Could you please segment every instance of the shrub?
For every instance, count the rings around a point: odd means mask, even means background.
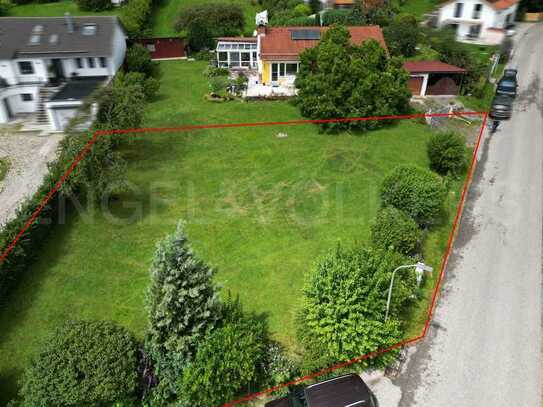
[[[221,76],[216,76],[209,79],[209,88],[213,96],[214,95],[223,95],[225,92],[230,82],[228,78],[229,77]]]
[[[304,3],[303,4],[299,4],[295,6],[294,11],[298,14],[303,16],[307,16],[311,14],[312,12],[311,7],[308,5]]]
[[[115,84],[118,86],[129,87],[140,90],[144,94],[147,101],[152,100],[156,95],[160,87],[160,81],[153,77],[145,77],[144,73],[138,72],[129,72],[127,73],[119,72],[115,78]]]
[[[385,50],[374,40],[365,41],[361,46],[351,46],[350,35],[345,27],[338,26],[328,29],[316,47],[305,50],[301,55],[300,69],[295,82],[299,92],[296,101],[303,115],[312,119],[335,119],[341,117],[357,117],[401,114],[407,111],[410,93],[407,87],[408,75],[398,58],[389,58]],[[354,122],[328,123],[321,125],[324,130],[354,129],[369,130],[383,125],[381,121],[352,121]]]
[[[416,18],[411,15],[401,15],[394,18],[391,24],[384,28],[384,34],[388,47],[393,55],[401,55],[407,57],[415,55],[417,46],[421,38],[421,30]]]
[[[285,355],[284,349],[280,343],[273,341],[271,341],[266,348],[265,352],[266,358],[264,365],[264,375],[267,379],[269,386],[275,386],[288,382],[299,376],[300,371],[297,365]]]
[[[185,31],[188,38],[189,45],[194,52],[203,49],[212,48],[214,44],[214,38],[222,36],[239,35],[243,30],[245,21],[243,11],[240,6],[230,3],[229,4],[213,2],[193,5],[183,8],[174,27],[178,31]]]
[[[381,209],[378,213],[375,221],[371,228],[371,240],[373,245],[385,249],[391,249],[407,255],[414,255],[420,247],[422,239],[422,234],[414,220],[398,209],[391,207],[387,207]]]
[[[230,71],[226,68],[218,67],[209,66],[206,67],[203,74],[209,78],[220,76],[229,76]]]
[[[76,0],[77,3],[80,10],[85,11],[92,11],[97,12],[107,10],[113,7],[111,0]]]
[[[213,271],[194,254],[183,229],[183,224],[179,223],[175,232],[161,241],[158,245],[151,268],[151,283],[147,295],[147,305],[149,325],[146,340],[146,347],[155,366],[155,370],[161,383],[160,387],[154,393],[155,400],[169,401],[177,393],[178,380],[185,365],[195,355],[198,343],[202,341],[208,331],[219,322],[221,309],[217,290],[213,283]]]
[[[396,276],[388,322],[384,322],[387,299],[387,293],[392,273],[395,268],[409,260],[399,253],[375,248],[364,248],[346,251],[339,248],[321,259],[307,277],[303,290],[304,297],[302,311],[300,318],[300,341],[309,354],[307,358],[314,361],[313,369],[323,368],[315,363],[325,363],[348,360],[392,345],[401,338],[402,332],[398,316],[410,302],[410,298],[417,288],[414,273],[401,273]],[[383,365],[394,359],[394,353],[387,353],[377,359],[370,359],[364,364]]]
[[[383,206],[391,206],[403,211],[416,221],[421,226],[429,226],[437,223],[442,211],[446,192],[442,181],[440,177],[429,170],[413,165],[402,165],[397,167],[384,179],[381,190],[381,197]]]
[[[154,77],[158,76],[158,64],[152,61],[150,53],[145,47],[139,44],[135,44],[128,48],[126,55],[126,67],[129,72],[139,72],[145,75],[145,77]]]
[[[22,406],[35,406],[54,405],[72,406],[85,405],[89,406],[110,405],[119,400],[134,397],[137,383],[137,346],[133,335],[124,328],[107,321],[72,321],[56,330],[49,340],[45,342],[23,374],[21,393],[23,400]]]
[[[8,14],[9,10],[13,7],[13,3],[9,0],[0,0],[0,16],[4,16]]]
[[[261,373],[261,367],[265,359],[265,347],[267,340],[267,334],[265,325],[260,319],[253,315],[243,315],[239,301],[227,304],[223,325],[210,333],[199,344],[195,358],[183,371],[181,390],[182,398],[188,405],[205,407],[210,406],[219,406],[233,399],[240,391],[257,382]]]
[[[98,127],[103,130],[113,130],[134,128],[141,127],[142,118],[145,106],[145,96],[144,89],[141,83],[126,83],[121,80],[114,80],[111,85],[101,90],[98,98],[99,106],[96,118]]]
[[[458,176],[467,168],[467,155],[465,138],[460,134],[449,132],[439,132],[432,135],[427,145],[427,152],[430,162],[430,168],[442,175],[449,175]]]

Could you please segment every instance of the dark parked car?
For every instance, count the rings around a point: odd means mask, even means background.
[[[360,407],[377,407],[375,398],[368,387],[358,375],[354,374],[348,374],[311,385],[302,390],[299,390],[291,393],[286,397],[272,401],[266,404],[265,407]]]
[[[515,81],[517,80],[518,69],[505,69],[503,73],[502,79],[511,79]]]
[[[494,98],[492,103],[490,112],[489,116],[495,120],[507,120],[511,118],[512,114],[513,104],[513,100],[511,96],[497,94]]]
[[[505,69],[502,77],[498,83],[496,91],[497,94],[510,96],[512,97],[516,97],[517,91],[517,73],[518,73],[516,69]]]

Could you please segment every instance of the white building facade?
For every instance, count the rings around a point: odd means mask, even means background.
[[[67,16],[58,18],[1,18],[0,22],[3,28],[0,34],[0,41],[2,45],[0,52],[0,124],[16,120],[21,114],[38,113],[43,122],[48,121],[52,130],[61,131],[69,120],[67,118],[75,116],[78,107],[83,104],[83,93],[73,94],[78,100],[70,100],[64,106],[57,104],[55,109],[47,105],[50,98],[74,81],[90,79],[99,83],[99,79],[105,81],[115,75],[123,62],[126,50],[126,36],[116,17],[75,17]],[[58,121],[56,115],[60,115],[64,118]]]
[[[514,22],[518,6],[518,0],[453,0],[446,3],[440,7],[438,19],[437,23],[439,27],[449,27],[453,28],[459,41],[493,45],[498,44],[503,40],[508,26]]]

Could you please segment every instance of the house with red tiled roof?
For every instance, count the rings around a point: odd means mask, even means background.
[[[506,33],[507,28],[514,22],[518,6],[519,0],[446,0],[440,4],[437,24],[440,28],[447,26],[453,28],[459,41],[493,45],[501,43]]]
[[[268,94],[275,92],[287,95],[295,94],[294,83],[300,62],[300,54],[305,50],[316,46],[323,35],[330,28],[321,26],[311,27],[269,27],[260,24],[255,37],[226,37],[218,38],[216,51],[218,66],[226,67],[232,70],[243,70],[249,78],[249,88],[257,93]],[[376,40],[386,51],[387,48],[381,28],[377,26],[357,26],[348,28],[351,35],[351,43],[359,45],[368,40]]]

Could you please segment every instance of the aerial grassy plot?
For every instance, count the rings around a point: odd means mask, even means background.
[[[109,10],[99,12],[85,11],[79,10],[77,3],[72,0],[62,0],[62,1],[47,3],[32,3],[17,5],[9,9],[8,16],[19,17],[53,17],[62,16],[67,12],[75,16],[102,15],[119,15],[123,7],[115,7]]]
[[[154,9],[151,20],[151,25],[153,28],[153,36],[161,37],[162,36],[173,36],[177,34],[174,27],[180,11],[184,7],[202,3],[197,0],[161,0]],[[255,27],[255,16],[259,9],[251,0],[218,0],[218,2],[223,2],[236,4],[241,6],[245,14],[245,26],[248,34],[252,33],[253,27]]]
[[[216,281],[224,287],[223,292],[239,295],[245,307],[266,315],[271,331],[292,353],[296,352],[295,323],[304,276],[318,257],[340,244],[347,248],[368,240],[370,223],[379,207],[379,185],[385,174],[401,162],[428,165],[425,147],[431,132],[427,126],[415,120],[404,120],[380,130],[362,134],[321,134],[315,125],[245,127],[201,130],[188,132],[142,133],[127,137],[121,148],[127,163],[128,191],[110,203],[84,204],[67,214],[65,223],[54,227],[37,258],[0,313],[0,325],[3,331],[0,343],[0,381],[6,386],[0,394],[1,403],[15,396],[18,376],[37,346],[56,325],[70,318],[115,320],[142,337],[146,326],[145,295],[148,283],[148,271],[157,241],[173,231],[178,220],[185,221],[190,240],[201,258],[216,269]],[[287,101],[214,103],[206,101],[207,81],[202,72],[206,64],[200,62],[171,61],[161,63],[162,75],[160,95],[147,107],[146,126],[167,127],[198,124],[301,120],[298,110]],[[437,269],[446,243],[452,216],[426,238],[426,262]],[[413,310],[410,333],[421,331],[427,302],[421,301],[420,307]],[[459,194],[451,192],[448,202],[450,214],[455,208]],[[426,298],[430,295],[434,279],[429,279],[423,288]],[[459,181],[450,189],[457,192]]]
[[[430,12],[436,8],[438,4],[438,0],[406,0],[400,1],[397,4],[402,12],[414,15],[419,19],[423,19],[424,15]]]

